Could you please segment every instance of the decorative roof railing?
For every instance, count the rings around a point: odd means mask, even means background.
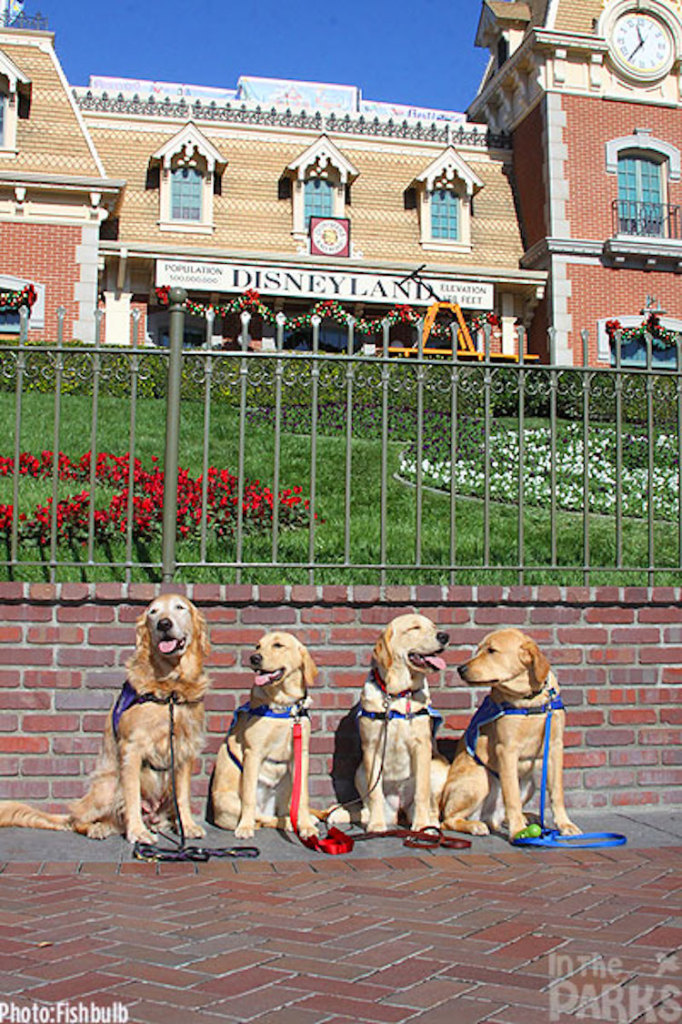
[[[398,121],[358,116],[300,112],[240,104],[195,101],[191,104],[182,99],[175,101],[167,97],[160,101],[151,96],[143,99],[138,95],[127,97],[120,93],[115,97],[104,92],[96,94],[89,90],[85,92],[74,90],[75,99],[82,111],[121,114],[129,116],[258,125],[401,139],[436,142],[446,145],[465,145],[483,148],[511,148],[511,136],[492,133],[483,126],[462,125],[445,122]]]
[[[21,12],[13,18],[6,25],[0,15],[0,28],[18,29],[40,31],[46,31],[48,28],[48,22],[47,18],[39,12],[31,16]]]

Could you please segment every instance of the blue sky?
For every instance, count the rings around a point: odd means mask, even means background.
[[[192,5],[173,0],[142,3],[120,0],[115,4],[85,4],[80,0],[25,0],[25,14],[40,12],[47,16],[49,29],[56,34],[56,49],[71,85],[87,85],[90,74],[168,81],[234,88],[240,75],[290,78],[360,86],[364,98],[463,111],[474,95],[485,65],[486,53],[473,45],[481,5],[479,0],[422,1],[417,5],[397,0],[347,0],[342,4],[311,5],[300,0],[262,0],[257,4],[235,4],[208,0]]]

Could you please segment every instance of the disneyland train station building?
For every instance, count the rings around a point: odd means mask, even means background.
[[[658,329],[654,358],[669,365],[675,332],[682,330],[682,9],[678,0],[483,0],[475,43],[489,52],[488,67],[466,114],[365,100],[356,86],[244,77],[232,88],[92,77],[87,87],[73,87],[65,80],[52,32],[34,28],[0,27],[0,336],[16,336],[21,296],[30,296],[29,337],[55,340],[58,308],[64,307],[63,338],[94,341],[96,309],[102,309],[106,344],[167,344],[169,286],[183,286],[189,295],[185,343],[236,346],[247,310],[249,345],[271,345],[280,317],[287,346],[309,346],[311,313],[321,316],[320,345],[344,351],[351,322],[357,344],[381,343],[380,321],[389,320],[391,345],[408,348],[416,342],[417,323],[437,299],[461,310],[474,346],[481,350],[484,324],[491,324],[493,353],[517,359],[521,324],[528,354],[566,366],[583,362],[582,330],[588,329],[590,364],[607,365],[613,361],[613,323],[631,330],[645,321]],[[448,346],[449,329],[437,320],[428,346]],[[626,357],[640,362],[644,352],[634,336]]]

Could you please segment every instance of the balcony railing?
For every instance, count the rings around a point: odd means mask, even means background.
[[[612,208],[614,234],[654,238],[678,239],[682,237],[680,233],[680,206],[661,203],[618,199],[613,201]]]

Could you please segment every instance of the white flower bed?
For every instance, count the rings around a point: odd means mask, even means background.
[[[616,433],[614,427],[601,426],[590,430],[588,446],[588,490],[589,510],[595,513],[614,514],[616,507]],[[582,426],[570,425],[558,431],[555,458],[557,486],[556,504],[559,509],[583,511],[585,462]],[[519,501],[519,431],[493,424],[490,438],[490,500],[513,504]],[[648,516],[649,498],[648,442],[646,436],[629,434],[623,435],[623,465],[620,482],[623,515],[644,518]],[[652,475],[652,501],[655,518],[676,519],[679,515],[680,489],[677,437],[660,434],[653,445],[654,471]],[[534,427],[524,430],[524,465],[523,498],[525,504],[550,507],[552,460],[549,427]],[[452,479],[452,467],[449,457],[443,457],[444,443],[440,438],[440,444],[426,443],[422,463],[422,480],[424,485],[450,491]],[[458,458],[455,468],[455,491],[460,494],[482,497],[484,492],[483,448],[477,457]],[[416,453],[413,446],[400,454],[400,476],[412,482],[416,479]]]

